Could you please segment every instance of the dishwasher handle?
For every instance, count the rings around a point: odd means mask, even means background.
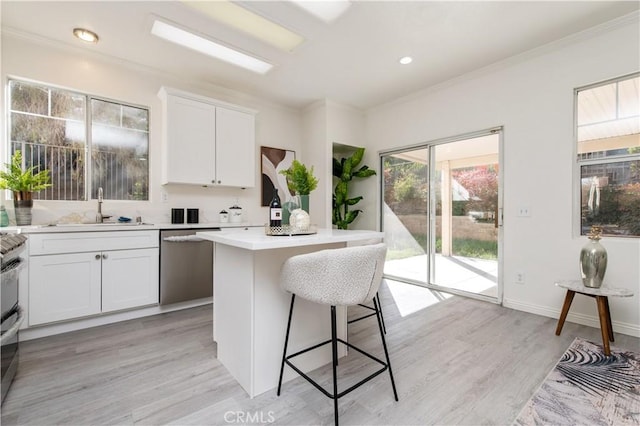
[[[191,235],[177,236],[172,236],[164,237],[162,241],[169,242],[183,243],[208,241],[194,234]]]

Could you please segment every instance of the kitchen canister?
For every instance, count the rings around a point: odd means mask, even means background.
[[[183,224],[185,220],[184,213],[184,208],[172,208],[171,211],[171,223],[174,224]]]
[[[242,222],[242,208],[240,207],[236,204],[235,204],[229,208],[229,221],[232,223],[238,223]]]
[[[219,222],[224,223],[230,222],[229,221],[229,214],[226,210],[222,210],[219,214]]]

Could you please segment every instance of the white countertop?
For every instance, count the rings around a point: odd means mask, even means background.
[[[265,234],[264,226],[259,228],[251,228],[244,230],[221,232],[197,232],[198,236],[216,243],[232,246],[249,250],[263,250],[314,245],[335,243],[342,242],[361,242],[369,240],[382,240],[384,236],[383,232],[363,230],[353,230],[319,229],[317,233],[312,235],[284,236],[270,236]]]
[[[212,223],[182,224],[161,223],[157,224],[145,223],[141,224],[131,223],[109,223],[97,224],[89,223],[45,225],[15,226],[0,228],[0,231],[30,233],[51,233],[74,232],[116,231],[156,230],[162,230],[171,229],[175,230],[186,229],[227,228],[233,229],[236,228],[241,229],[258,226],[261,227],[264,225],[246,222],[236,223],[225,222],[227,223],[211,222]]]

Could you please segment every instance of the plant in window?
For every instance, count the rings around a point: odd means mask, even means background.
[[[25,169],[22,168],[22,152],[18,149],[14,154],[10,163],[6,163],[7,171],[0,171],[0,189],[7,189],[13,191],[14,204],[16,215],[16,221],[17,225],[31,225],[31,209],[33,205],[32,193],[36,192],[51,186],[50,179],[51,181],[49,169],[38,171],[39,166],[32,166]]]
[[[352,210],[348,209],[363,199],[363,196],[357,196],[349,199],[348,190],[349,183],[355,178],[364,178],[376,175],[375,171],[364,165],[358,169],[355,168],[360,164],[364,155],[364,148],[359,148],[349,157],[343,158],[339,161],[333,157],[333,175],[339,179],[334,190],[333,199],[333,213],[332,222],[339,229],[347,229],[349,225],[354,221],[362,210],[358,209]]]

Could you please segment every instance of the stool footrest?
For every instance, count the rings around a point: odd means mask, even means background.
[[[338,399],[379,375],[383,372],[387,370],[388,366],[385,362],[374,356],[343,340],[338,337],[337,341],[358,352],[364,355],[383,366],[382,368],[374,372],[342,392],[335,394],[329,392],[305,373],[295,366],[290,360],[290,359],[303,354],[332,342],[332,340],[330,339],[297,352],[289,356],[285,357],[285,363],[325,395],[332,399]]]

